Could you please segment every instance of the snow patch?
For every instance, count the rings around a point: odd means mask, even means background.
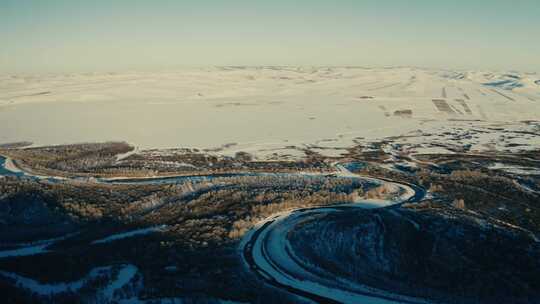
[[[167,226],[168,225],[161,225],[159,226],[151,227],[147,228],[143,228],[125,232],[121,233],[114,234],[105,238],[97,240],[91,242],[92,245],[112,242],[121,239],[128,238],[136,236],[144,235],[152,233],[157,232],[163,231]]]

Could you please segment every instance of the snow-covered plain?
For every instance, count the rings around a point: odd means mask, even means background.
[[[514,128],[503,124],[540,118],[540,74],[532,73],[429,70],[414,68],[348,68],[264,67],[240,68],[213,67],[181,70],[175,72],[84,74],[33,76],[0,76],[0,143],[27,140],[39,145],[112,140],[125,140],[143,149],[175,147],[216,148],[223,147],[221,153],[232,154],[240,150],[252,153],[262,158],[277,154],[297,156],[298,151],[290,147],[320,147],[321,154],[338,155],[355,140],[372,140],[414,132],[444,129],[471,128],[471,124],[485,126],[496,124],[503,128]],[[527,140],[527,144],[539,147],[540,139]],[[478,141],[491,139],[488,133]]]

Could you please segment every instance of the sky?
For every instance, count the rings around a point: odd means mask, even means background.
[[[300,1],[284,0],[261,1],[161,0],[97,0],[89,1],[67,0],[0,0],[0,73],[74,72],[171,69],[187,66],[233,65],[293,65],[312,66],[343,65],[366,66],[411,66],[441,68],[540,71],[540,0],[455,0],[451,1],[419,0],[335,0],[331,1],[311,0]]]

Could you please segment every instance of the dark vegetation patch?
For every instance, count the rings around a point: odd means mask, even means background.
[[[46,282],[74,281],[82,277],[95,267],[130,263],[138,267],[145,288],[133,282],[126,287],[142,299],[170,297],[211,297],[258,303],[287,303],[295,300],[261,283],[244,269],[237,250],[241,237],[258,221],[278,212],[291,209],[351,202],[356,196],[368,193],[373,186],[346,178],[239,175],[238,172],[330,172],[336,169],[330,163],[340,161],[349,170],[361,174],[417,184],[429,189],[433,197],[430,202],[389,210],[355,211],[349,214],[334,214],[305,221],[292,235],[306,264],[317,265],[334,274],[407,294],[425,296],[445,302],[474,303],[534,303],[539,296],[540,287],[534,277],[539,271],[539,247],[532,237],[540,235],[539,177],[518,175],[488,168],[495,162],[538,169],[540,157],[538,152],[468,154],[466,147],[444,145],[455,154],[428,154],[411,156],[397,137],[367,144],[360,141],[342,157],[326,157],[306,147],[306,159],[294,161],[257,161],[248,153],[241,152],[232,157],[218,156],[197,149],[151,150],[134,153],[118,160],[117,155],[131,151],[132,147],[124,143],[87,144],[25,149],[2,147],[0,153],[14,158],[21,167],[44,173],[79,176],[99,176],[192,175],[214,174],[214,178],[195,180],[188,178],[165,184],[103,184],[84,179],[61,182],[40,181],[22,177],[0,177],[0,240],[5,243],[29,242],[76,232],[73,236],[54,244],[46,254],[0,259],[0,268]],[[0,291],[7,303],[31,303],[43,300],[13,287],[7,280],[0,278]],[[117,233],[165,224],[163,231],[91,246],[92,241]],[[478,132],[453,130],[441,136],[457,140],[469,139]],[[72,303],[78,301],[77,295],[67,294],[49,301],[56,303]],[[390,164],[398,170],[385,169],[381,164]],[[399,164],[416,163],[415,168]],[[91,300],[91,289],[86,292]]]
[[[540,245],[523,231],[503,228],[495,221],[440,204],[430,204],[395,210],[367,210],[349,211],[345,214],[331,213],[322,218],[306,220],[288,235],[294,250],[308,267],[316,267],[339,276],[368,285],[408,295],[436,299],[443,302],[476,303],[529,303],[540,296],[540,284],[536,277],[540,267]]]

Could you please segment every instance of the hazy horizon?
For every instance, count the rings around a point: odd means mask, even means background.
[[[80,2],[59,0],[47,1],[22,1],[0,0],[0,39],[4,42],[0,50],[0,70],[4,73],[96,72],[135,70],[158,70],[197,66],[228,66],[235,65],[258,66],[272,65],[287,66],[409,66],[430,68],[540,71],[538,29],[540,25],[540,2],[527,0],[511,3],[504,1],[455,1],[451,3],[436,1],[337,1],[330,3],[319,1],[300,1],[292,4],[282,1],[233,1],[225,3],[214,1],[105,1]]]

